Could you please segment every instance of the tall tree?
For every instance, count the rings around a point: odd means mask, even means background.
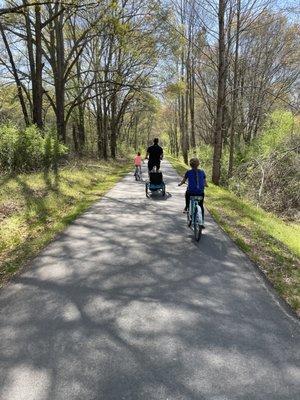
[[[232,95],[231,114],[230,139],[229,159],[228,172],[228,178],[232,177],[234,157],[235,143],[236,116],[238,96],[238,72],[239,50],[240,28],[241,0],[236,0],[237,5],[236,8],[236,26],[235,43],[234,64],[233,91]]]
[[[225,115],[226,89],[226,80],[227,64],[226,59],[225,28],[225,15],[227,0],[219,0],[218,17],[218,24],[219,28],[218,39],[218,85],[215,128],[214,133],[214,146],[212,172],[212,181],[218,186],[220,182],[221,170],[222,142],[222,131]]]

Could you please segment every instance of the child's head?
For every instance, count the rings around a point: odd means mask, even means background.
[[[138,151],[137,156],[140,156],[142,154],[139,152]]]
[[[190,165],[192,169],[197,169],[199,167],[200,163],[199,159],[197,158],[192,158],[190,161]]]

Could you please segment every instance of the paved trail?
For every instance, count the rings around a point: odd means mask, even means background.
[[[236,248],[211,219],[207,219],[207,228],[200,244],[195,243],[182,215],[184,188],[177,188],[178,177],[170,165],[164,163],[165,179],[172,196],[166,200],[145,198],[143,184],[133,182],[132,175],[128,176],[71,226],[33,261],[30,269],[0,292],[0,400],[236,400],[296,400],[300,399],[299,350],[300,338],[299,323],[284,312],[273,295],[266,288],[245,256]]]

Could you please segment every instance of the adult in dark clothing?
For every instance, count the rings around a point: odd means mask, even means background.
[[[155,143],[152,146],[148,147],[147,152],[146,158],[148,158],[148,170],[151,171],[152,171],[155,166],[158,171],[160,168],[160,164],[163,157],[163,151],[162,147],[159,146],[159,139],[157,138],[155,138],[153,142]]]

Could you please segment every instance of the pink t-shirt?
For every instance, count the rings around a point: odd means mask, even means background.
[[[138,156],[135,156],[134,160],[135,166],[141,166],[142,162],[142,157],[137,155]]]

